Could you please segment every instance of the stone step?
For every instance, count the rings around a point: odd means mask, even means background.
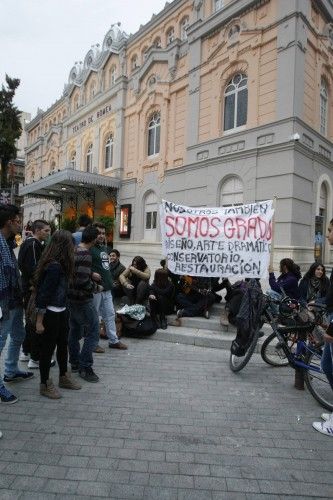
[[[222,330],[228,332],[230,331],[235,332],[235,327],[225,322],[225,325],[221,325],[220,315],[215,314],[208,319],[201,317],[183,317],[179,319],[174,315],[168,315],[168,324],[172,326],[179,327],[183,327],[193,329],[206,331],[221,332]]]
[[[158,329],[150,338],[152,340],[194,345],[202,347],[225,349],[229,350],[232,342],[235,337],[236,332],[235,328],[228,330],[224,327],[220,327],[220,331],[197,328],[191,328],[184,326],[171,325],[168,318],[168,327],[166,330]],[[269,325],[265,325],[262,329],[266,335],[259,339],[256,352],[260,352],[261,346],[265,339],[272,331]]]

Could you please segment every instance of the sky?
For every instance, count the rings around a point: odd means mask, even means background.
[[[38,108],[45,110],[61,97],[65,84],[68,80],[69,73],[75,61],[82,61],[91,46],[97,43],[102,44],[105,35],[113,23],[121,22],[121,29],[128,34],[136,32],[140,26],[150,20],[153,13],[161,12],[166,0],[0,0],[0,16],[1,20],[0,41],[0,82],[4,84],[6,72],[9,76],[20,78],[21,82],[16,94],[14,102],[19,109],[30,113],[35,116]]]

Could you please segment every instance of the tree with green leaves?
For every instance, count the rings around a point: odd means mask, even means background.
[[[1,173],[1,186],[4,187],[7,185],[7,172],[8,164],[11,160],[15,159],[17,154],[16,141],[20,137],[22,130],[20,119],[20,112],[13,102],[16,90],[20,84],[20,80],[16,78],[10,78],[6,73],[6,85],[2,85],[0,92],[0,151]]]

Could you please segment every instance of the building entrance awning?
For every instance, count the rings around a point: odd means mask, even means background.
[[[19,185],[19,196],[28,196],[37,198],[54,199],[59,199],[63,200],[71,196],[77,196],[88,190],[101,190],[113,198],[120,185],[120,179],[103,175],[79,171],[71,168],[67,168],[50,174],[48,176],[26,185]]]

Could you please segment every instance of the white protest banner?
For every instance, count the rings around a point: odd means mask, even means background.
[[[272,231],[272,221],[274,213],[272,201],[264,201],[240,206],[218,207],[211,208],[205,207],[189,207],[162,200],[160,207],[160,219],[163,253],[167,257],[168,267],[171,272],[180,275],[215,277],[258,278],[266,277],[271,249]]]

